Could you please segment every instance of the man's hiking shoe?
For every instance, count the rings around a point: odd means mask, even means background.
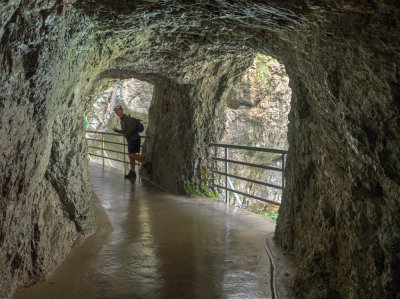
[[[136,174],[135,171],[130,170],[128,174],[124,176],[126,177],[124,178],[136,178]]]
[[[143,166],[146,170],[149,175],[151,173],[151,169],[152,167],[151,162],[147,161],[149,162],[146,162]]]

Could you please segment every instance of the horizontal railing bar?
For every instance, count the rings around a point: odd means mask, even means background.
[[[115,133],[102,132],[96,131],[87,130],[86,133],[90,133],[101,134],[108,135],[119,136],[123,137],[123,135]]]
[[[211,143],[208,145],[213,146],[225,148],[231,148],[238,149],[255,151],[264,152],[276,153],[283,154],[288,154],[288,150],[274,149],[260,147],[256,147],[239,145],[228,144],[218,143]]]
[[[280,186],[272,184],[259,181],[255,180],[249,179],[242,177],[230,174],[228,174],[228,177],[242,180],[253,183],[265,186],[283,190],[282,189],[284,188],[281,186]],[[226,173],[225,173],[218,171],[212,170],[213,173],[215,173],[226,176]]]
[[[125,154],[127,155],[130,153],[126,153],[117,151],[104,148],[104,149],[99,147],[89,146],[87,147],[90,148],[97,149],[101,150],[108,151],[121,154]]]
[[[117,159],[111,158],[100,155],[89,153],[88,153],[89,155],[94,156],[100,157],[102,158],[104,157],[104,159],[107,159],[119,162],[127,164],[131,164],[128,162],[124,162],[123,160],[119,160]]]
[[[261,164],[256,164],[245,162],[233,160],[226,160],[222,158],[212,157],[211,157],[212,159],[225,162],[226,161],[230,163],[238,164],[248,166],[260,168],[265,169],[282,172],[282,168],[278,168],[270,166],[260,165]]]
[[[256,199],[260,201],[266,202],[275,205],[280,206],[280,203],[278,202],[271,201],[260,197],[248,194],[243,192],[228,188],[215,184],[213,184],[213,186],[219,188],[235,193],[248,197],[250,197]]]
[[[124,137],[124,135],[116,133],[101,132],[97,131],[86,131],[86,133],[102,134],[107,135],[117,136]],[[147,136],[144,136],[138,135],[142,138],[147,138]]]
[[[105,159],[107,159],[123,163],[128,164],[130,164],[130,162],[125,162],[122,160],[115,159],[107,157],[104,156]],[[103,158],[103,156],[95,154],[87,153],[90,155],[99,157]],[[135,165],[140,165],[140,163],[135,163]]]
[[[93,141],[108,143],[109,144],[125,145],[128,145],[126,144],[116,142],[106,141],[104,139],[104,141],[96,139],[88,138],[85,139]]]
[[[88,146],[88,148],[92,148],[101,150],[114,152],[117,153],[129,155],[129,153],[127,152],[121,152],[105,148],[96,147],[92,146]],[[142,147],[141,145],[140,148]]]

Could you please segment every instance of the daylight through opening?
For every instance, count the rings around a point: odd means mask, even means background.
[[[238,83],[234,87],[226,103],[225,116],[225,130],[220,143],[275,149],[288,150],[287,132],[288,128],[288,114],[290,110],[291,90],[289,86],[289,79],[284,66],[275,59],[269,56],[258,54],[249,68]],[[229,174],[234,175],[228,178],[228,187],[278,204],[281,202],[282,190],[268,186],[256,184],[252,182],[239,179],[234,176],[243,177],[254,181],[258,181],[279,186],[283,184],[282,172],[232,163],[229,163]],[[281,169],[282,165],[282,155],[278,153],[272,153],[231,148],[229,152],[229,160],[241,161]],[[229,201],[234,205],[263,214],[276,220],[278,206],[240,194],[229,191]],[[225,176],[217,175],[216,180],[219,185],[224,185]],[[220,157],[224,156],[223,148],[216,149],[216,155]],[[216,167],[224,170],[224,161],[218,161]],[[226,196],[224,190],[218,189],[219,197]]]

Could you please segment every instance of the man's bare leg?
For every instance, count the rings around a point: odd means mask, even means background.
[[[135,161],[134,154],[130,153],[129,155],[130,165],[131,168],[128,174],[124,176],[127,178],[132,178],[136,177],[135,168]]]
[[[145,161],[139,154],[133,154],[134,159],[139,161],[142,165],[143,166],[145,167],[148,173],[150,173],[151,169],[151,167],[150,163],[147,162],[149,161]]]
[[[130,153],[129,155],[130,163],[131,171],[135,171],[135,154]]]
[[[131,154],[133,155],[133,159],[136,160],[138,160],[141,164],[145,164],[146,162],[140,155],[136,154]]]

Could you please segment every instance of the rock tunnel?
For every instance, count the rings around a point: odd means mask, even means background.
[[[251,62],[256,52],[271,55],[285,65],[293,92],[288,135],[289,147],[286,176],[287,186],[284,192],[275,234],[278,244],[296,258],[299,264],[294,289],[298,298],[397,298],[400,294],[400,51],[400,9],[397,1],[211,1],[9,0],[2,3],[0,9],[0,171],[0,297],[10,296],[18,286],[34,282],[52,271],[74,247],[95,231],[93,208],[93,195],[88,177],[87,152],[82,114],[92,104],[90,95],[104,79],[136,78],[154,84],[153,104],[149,116],[149,138],[144,151],[154,164],[153,181],[174,193],[184,193],[185,182],[194,181],[207,166],[208,143],[218,139],[223,129],[219,117],[223,111],[223,103],[232,86]]]

